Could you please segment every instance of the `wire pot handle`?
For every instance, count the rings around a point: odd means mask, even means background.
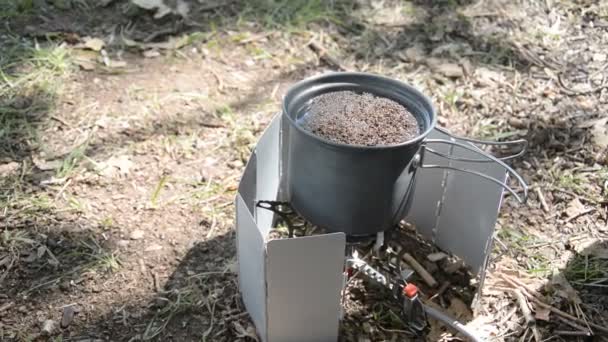
[[[521,149],[517,153],[497,158],[498,159],[505,161],[517,158],[523,155],[527,151],[528,145],[528,141],[525,139],[520,139],[501,142],[499,141],[492,141],[482,140],[464,137],[456,135],[444,128],[436,126],[435,129],[453,138],[471,143],[472,144],[490,146],[516,146],[521,145]],[[492,162],[494,161],[486,158],[482,159],[468,158],[459,158],[449,157],[434,150],[434,149],[426,147],[428,151],[441,156],[454,160],[469,162]]]
[[[525,203],[528,197],[528,186],[523,177],[516,172],[513,168],[504,163],[504,161],[487,153],[472,145],[441,139],[426,139],[421,149],[421,157],[417,167],[424,169],[445,169],[474,175],[483,178],[500,186],[511,194],[521,203]],[[516,179],[523,191],[523,197],[519,195],[516,191],[507,184],[500,180],[477,171],[467,169],[463,169],[450,166],[424,164],[424,155],[426,151],[447,159],[452,160],[478,162],[478,159],[469,160],[462,158],[453,157],[428,148],[427,143],[432,143],[445,144],[459,147],[478,154],[484,158],[486,158],[488,162],[494,162],[505,168],[506,172]]]

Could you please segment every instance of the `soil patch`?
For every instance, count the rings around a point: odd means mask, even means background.
[[[356,145],[374,146],[381,145],[391,145],[410,140],[420,133],[416,118],[403,106],[392,100],[367,93],[360,94],[350,91],[341,91],[323,94],[312,99],[309,112],[301,118],[300,123],[303,128],[321,137],[335,142]]]

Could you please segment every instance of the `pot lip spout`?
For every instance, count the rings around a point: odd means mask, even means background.
[[[360,72],[329,72],[323,74],[307,78],[296,83],[289,88],[282,101],[282,116],[287,119],[292,127],[304,134],[324,144],[335,147],[359,150],[382,150],[398,148],[420,144],[435,127],[437,120],[436,110],[428,96],[412,86],[398,80],[375,74]],[[332,141],[316,135],[302,128],[296,121],[294,110],[297,112],[299,108],[293,108],[294,104],[305,102],[320,94],[345,89],[355,89],[362,92],[368,92],[377,96],[387,97],[400,103],[412,112],[411,106],[417,107],[417,113],[412,113],[417,119],[423,121],[424,130],[412,139],[397,144],[372,146],[349,144]]]

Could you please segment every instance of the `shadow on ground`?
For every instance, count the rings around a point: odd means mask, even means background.
[[[124,302],[118,301],[113,303],[110,310],[99,314],[72,328],[60,332],[65,341],[76,341],[84,339],[101,339],[115,341],[150,340],[157,341],[233,341],[241,337],[233,324],[235,323],[246,328],[250,323],[248,318],[243,312],[244,308],[239,295],[235,270],[235,237],[233,231],[201,242],[195,242],[168,278],[159,280],[163,285],[155,292],[148,293],[146,297],[128,298]]]
[[[104,6],[94,1],[61,1],[62,7],[39,0],[29,7],[18,10],[16,5],[9,5],[7,25],[9,32],[21,36],[64,41],[76,40],[80,37],[89,36],[104,38],[111,48],[128,48],[122,38],[145,43],[166,40],[170,37],[187,33],[202,33],[208,36],[224,31],[258,30],[262,31],[278,29],[296,31],[309,30],[318,34],[320,26],[332,27],[329,32],[336,30],[342,37],[335,36],[336,43],[343,49],[342,55],[354,55],[359,62],[372,63],[387,59],[400,64],[407,49],[416,45],[421,48],[415,62],[424,62],[431,56],[459,63],[466,57],[471,63],[512,67],[522,70],[533,64],[545,66],[550,62],[536,59],[513,38],[498,32],[477,32],[470,18],[460,12],[475,4],[472,0],[450,0],[416,1],[401,3],[389,3],[387,8],[404,18],[403,22],[385,24],[369,21],[366,16],[358,13],[374,14],[379,11],[377,7],[363,2],[340,1],[300,0],[295,1],[273,0],[209,2],[190,1],[188,14],[185,18],[177,15],[177,7],[170,7],[174,13],[154,20],[155,11],[142,9],[125,0],[115,0]]]

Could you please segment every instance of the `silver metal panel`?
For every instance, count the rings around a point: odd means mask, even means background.
[[[264,237],[258,229],[253,217],[241,195],[237,194],[236,202],[237,251],[239,275],[239,287],[243,297],[243,301],[257,329],[257,332],[264,342],[268,341],[267,336],[266,296],[265,267],[265,244]]]
[[[439,216],[435,243],[441,248],[450,252],[464,260],[474,273],[479,272],[485,264],[491,244],[503,192],[500,186],[477,176],[448,170],[445,198]],[[506,170],[496,162],[482,163],[458,161],[452,161],[452,166],[459,168],[477,171],[500,180],[506,180]],[[473,158],[480,159],[479,155],[454,145],[452,156],[459,158]]]
[[[257,170],[256,154],[252,153],[246,165],[241,179],[238,188],[238,192],[244,201],[248,208],[251,213],[255,213],[254,212],[256,197],[256,168]]]
[[[275,116],[260,138],[256,146],[255,151],[257,161],[256,182],[256,200],[276,200],[277,197],[280,178],[279,171],[279,161],[280,155],[279,151],[280,139],[280,116]],[[265,237],[273,225],[274,215],[272,211],[256,207],[257,211],[255,216],[258,227]]]
[[[331,234],[269,241],[267,246],[268,326],[268,342],[304,341],[337,342],[339,332],[340,292],[342,287],[345,250],[345,236],[342,232]]]
[[[290,126],[288,121],[280,113],[276,115],[280,117],[281,124],[280,135],[280,145],[279,149],[280,153],[280,162],[279,166],[280,182],[279,189],[278,200],[283,201],[290,201],[290,195],[288,192],[289,187],[287,186],[288,182],[287,175],[288,175],[287,171],[289,160],[289,142]]]
[[[437,215],[444,192],[444,179],[447,171],[439,169],[418,169],[415,178],[414,199],[408,212],[405,216],[408,222],[414,224],[418,233],[427,239],[433,240],[437,222]],[[427,152],[424,157],[424,164],[449,165],[448,160]],[[429,144],[428,146],[439,152],[449,154],[450,149],[450,145],[444,144]],[[440,139],[451,140],[450,136],[434,129],[428,136],[431,139]]]

